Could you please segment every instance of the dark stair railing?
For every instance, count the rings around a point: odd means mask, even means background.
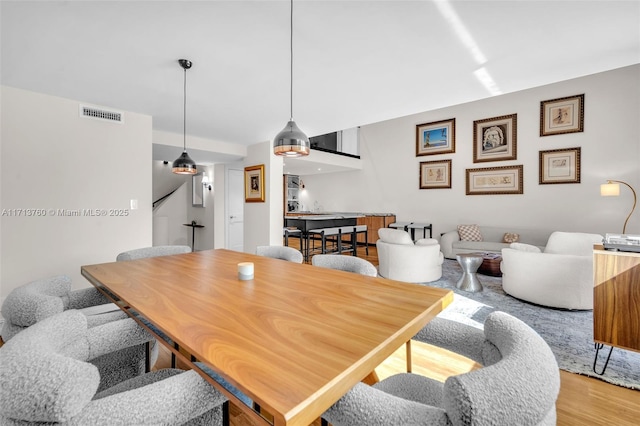
[[[154,201],[152,207],[155,208],[157,204],[164,200],[173,194],[178,188],[175,189],[169,193],[158,199],[159,200]]]

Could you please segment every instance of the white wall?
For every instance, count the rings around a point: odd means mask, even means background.
[[[190,190],[190,186],[185,182],[169,197],[159,204],[153,212],[154,239],[152,245],[191,245],[191,228],[184,226],[183,223],[191,223],[188,219],[188,211],[187,198],[191,195]]]
[[[153,164],[153,173],[154,187],[156,180],[162,181],[171,178],[166,175],[177,176],[182,185],[170,196],[157,205],[153,212],[154,230],[154,238],[153,245],[192,245],[192,228],[183,225],[186,223],[190,223],[194,220],[205,228],[195,228],[195,250],[213,249],[214,245],[214,209],[213,186],[210,192],[207,188],[203,193],[206,207],[192,207],[192,196],[193,180],[191,175],[173,175],[171,168],[171,163],[164,165],[162,161],[155,160]],[[206,173],[211,183],[213,177],[213,166],[206,166],[197,164],[198,173]]]
[[[215,164],[213,172],[213,181],[212,188],[214,204],[214,248],[226,248],[226,205],[227,201],[225,196],[226,180],[226,165],[222,164]]]
[[[632,195],[626,187],[622,187],[620,197],[600,197],[599,185],[609,178],[625,181],[640,190],[640,65],[629,67],[483,100],[360,127],[360,152],[364,170],[333,174],[303,176],[309,205],[319,202],[325,211],[347,211],[395,213],[400,221],[429,222],[433,223],[434,237],[453,229],[459,224],[472,223],[601,233],[622,232],[622,225],[632,206]],[[473,164],[473,120],[517,113],[517,160]],[[585,93],[585,132],[539,137],[540,101]],[[513,165],[524,164],[524,195],[465,195],[465,169]],[[581,147],[581,184],[539,185],[539,150]],[[449,118],[456,118],[456,153],[415,157],[415,125]],[[452,189],[419,190],[419,162],[452,159]],[[627,233],[640,234],[640,212],[636,212],[627,226]]]
[[[255,202],[245,203],[244,214],[244,252],[253,253],[258,245],[282,245],[283,213],[283,181],[282,174],[283,162],[282,157],[274,155],[271,142],[262,142],[248,147],[247,156],[244,162],[246,166],[265,164],[265,202]]]
[[[359,128],[352,128],[348,129],[342,130],[341,137],[342,146],[341,147],[341,152],[354,155],[359,155],[359,146],[358,142],[359,136]]]
[[[65,99],[3,86],[1,90],[1,203],[3,210],[0,229],[1,257],[0,297],[5,297],[14,288],[29,281],[57,274],[66,274],[72,277],[75,287],[88,287],[88,282],[79,274],[82,265],[114,261],[117,254],[133,247],[150,246],[152,241],[151,158],[152,120],[150,116],[125,111],[123,124],[79,117],[79,101]],[[106,210],[106,216],[60,216],[58,210]],[[43,209],[47,216],[31,216],[10,213],[16,209]],[[130,210],[131,199],[138,200],[138,210]],[[112,216],[115,210],[126,212],[127,216]]]
[[[243,144],[238,144],[207,138],[200,137],[191,135],[187,135],[186,143],[188,152],[208,151],[217,153],[218,158],[240,159],[246,155],[246,148]],[[179,148],[176,152],[175,156],[166,160],[171,161],[179,156],[183,149],[184,141],[183,134],[174,133],[165,131],[153,130],[153,144],[177,147]],[[200,160],[193,154],[192,159],[197,162]]]
[[[214,248],[214,209],[215,211],[213,192],[213,185],[211,191],[205,189],[203,193],[205,207],[192,207],[193,178],[190,176],[187,183],[188,191],[187,198],[185,203],[187,206],[187,221],[183,223],[190,223],[194,220],[199,224],[204,226],[204,228],[195,228],[195,250],[205,250]],[[209,166],[197,165],[198,173],[205,173],[208,177],[210,182],[212,182],[213,176],[213,166]],[[191,245],[192,229],[188,227],[183,227],[188,229],[189,235],[189,245]]]

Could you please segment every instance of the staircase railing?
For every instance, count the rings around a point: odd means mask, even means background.
[[[175,189],[169,193],[158,199],[159,200],[154,201],[152,207],[155,208],[157,204],[161,202],[173,194],[178,188]]]

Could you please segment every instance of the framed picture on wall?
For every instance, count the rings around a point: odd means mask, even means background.
[[[244,167],[245,202],[265,202],[265,191],[264,164],[259,165]]]
[[[580,183],[580,163],[581,147],[572,148],[549,150],[539,152],[539,184]]]
[[[483,162],[512,160],[517,159],[517,114],[508,115],[478,120],[474,121],[473,128],[473,163]]]
[[[466,195],[486,195],[509,194],[523,194],[523,165],[517,165],[515,166],[510,166],[468,169],[466,171]]]
[[[540,136],[546,136],[578,132],[583,132],[584,124],[584,94],[543,101],[540,103]]]
[[[451,188],[451,170],[452,160],[448,160],[436,161],[420,162],[420,180],[419,189],[428,189]]]
[[[416,126],[416,156],[422,156],[449,153],[455,153],[455,118],[440,121],[421,124]]]

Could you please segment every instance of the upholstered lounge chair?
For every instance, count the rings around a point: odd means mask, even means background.
[[[94,327],[128,317],[116,305],[111,303],[94,287],[75,290],[71,290],[72,280],[67,276],[61,275],[31,282],[16,288],[8,295],[2,306],[2,314],[5,320],[3,324],[1,334],[3,341],[8,342],[18,334],[39,322],[54,315],[70,309],[80,310],[87,317],[88,327]],[[146,368],[146,352],[145,345],[141,344],[110,353],[97,358],[92,361],[99,369],[102,381],[100,389],[110,387],[122,381],[144,373]],[[151,343],[150,367],[156,362],[158,354],[155,338]]]
[[[334,426],[450,425],[556,425],[556,404],[560,383],[559,370],[554,356],[547,344],[537,333],[521,321],[503,312],[494,312],[488,316],[482,330],[452,321],[436,318],[423,329],[416,338],[454,351],[481,363],[484,367],[470,372],[449,377],[444,383],[422,376],[409,373],[394,375],[372,386],[359,383],[322,415]]]
[[[168,424],[210,425],[220,415],[220,407],[227,399],[212,387],[195,372],[169,369],[148,373],[123,382],[104,391],[98,392],[101,379],[98,369],[88,361],[109,353],[147,341],[152,337],[131,319],[124,319],[89,328],[86,316],[75,310],[69,310],[43,320],[16,335],[0,349],[0,425],[49,424],[71,425]]]
[[[519,299],[545,306],[569,309],[593,309],[593,245],[602,242],[602,236],[597,234],[566,232],[553,232],[549,238],[544,251],[528,244],[512,243],[510,247],[502,250],[502,286],[505,292]]]
[[[256,249],[256,254],[260,256],[264,256],[279,259],[285,260],[297,263],[303,263],[303,257],[302,253],[294,248],[286,246],[258,246]]]
[[[317,254],[312,257],[312,265],[322,267],[352,272],[374,277],[378,276],[377,268],[371,263],[366,260],[357,257],[340,255],[326,254]]]
[[[378,267],[380,276],[395,280],[415,283],[437,281],[442,275],[442,266],[444,258],[436,239],[420,239],[414,243],[408,232],[402,230],[386,228],[380,228],[378,231],[379,239],[376,243],[379,261]]]

